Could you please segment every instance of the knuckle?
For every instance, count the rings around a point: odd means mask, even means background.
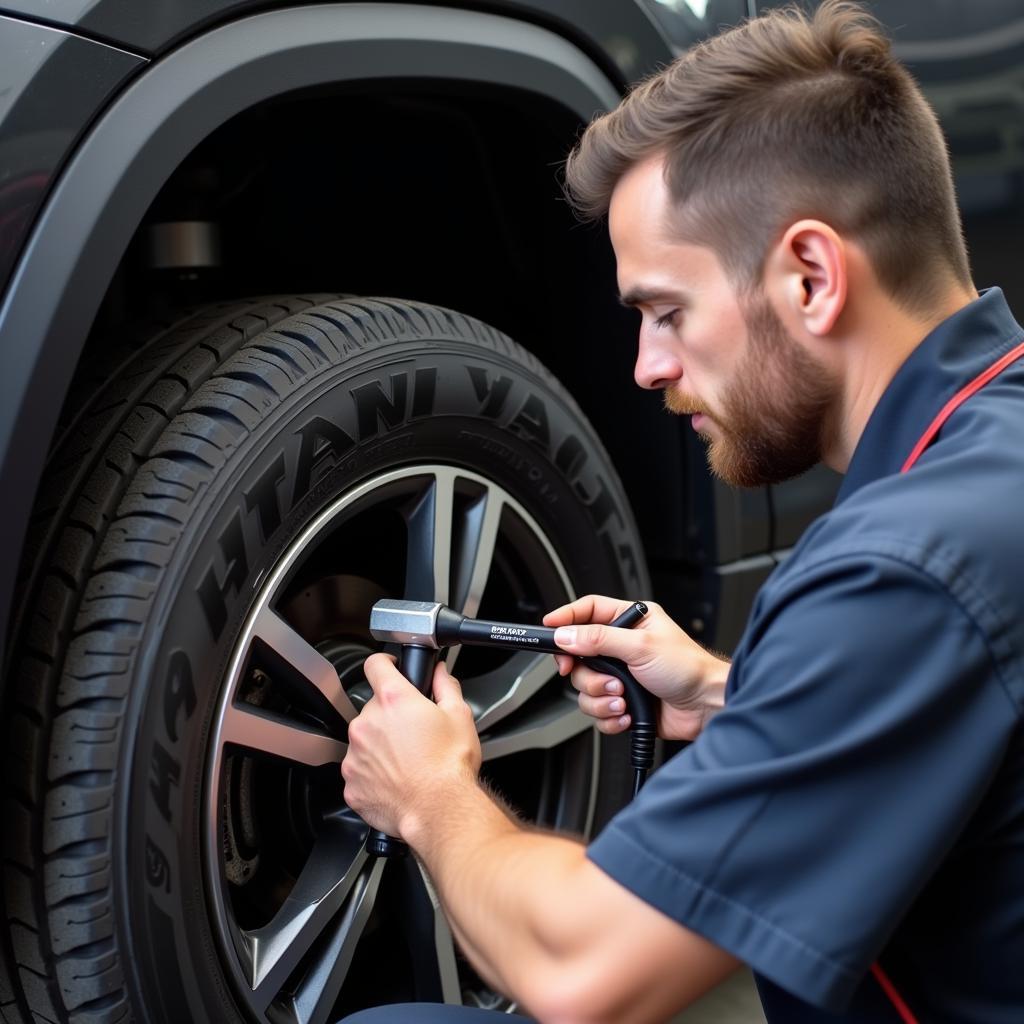
[[[401,687],[394,685],[393,681],[389,680],[383,680],[375,695],[380,698],[382,706],[392,706],[404,696],[404,691]]]

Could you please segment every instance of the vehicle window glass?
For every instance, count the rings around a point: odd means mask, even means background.
[[[681,50],[713,34],[721,28],[734,24],[749,14],[747,0],[644,0],[644,5],[663,29],[674,46]]]

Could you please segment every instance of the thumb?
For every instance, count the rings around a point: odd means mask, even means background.
[[[396,667],[394,656],[378,652],[367,657],[364,662],[364,675],[375,695],[398,682],[406,682]]]
[[[433,679],[433,691],[435,702],[441,707],[464,703],[461,686],[459,682],[449,673],[444,661],[438,663],[435,669]]]
[[[559,627],[554,632],[554,641],[565,651],[580,657],[602,655],[616,658],[628,663],[637,661],[643,649],[644,641],[641,633],[635,630],[616,628],[601,624],[592,623],[583,625]]]

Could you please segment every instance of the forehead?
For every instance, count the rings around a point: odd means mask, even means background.
[[[669,191],[664,179],[662,157],[654,156],[646,159],[630,168],[618,181],[612,193],[609,209],[609,229],[617,251],[620,244],[628,243],[633,236],[642,235],[650,242],[667,239],[667,229],[670,222],[671,206]]]
[[[635,165],[620,179],[613,192],[609,209],[609,230],[616,257],[620,293],[625,301],[631,296],[673,291],[704,291],[724,283],[724,271],[714,251],[707,247],[682,241],[673,234],[671,198],[663,177],[661,157],[654,157]]]

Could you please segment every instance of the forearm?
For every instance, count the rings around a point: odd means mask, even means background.
[[[724,978],[738,964],[734,958],[650,906],[610,878],[586,858],[583,846],[569,839],[533,831],[510,819],[482,789],[468,782],[452,792],[435,793],[430,810],[418,819],[410,817],[401,822],[401,832],[422,858],[436,886],[454,932],[468,958],[488,983],[515,999],[526,1012],[548,1024],[614,1024],[626,1020],[640,1024],[663,1022]]]
[[[573,924],[580,910],[575,893],[578,870],[585,857],[583,846],[571,840],[533,831],[513,820],[481,787],[467,785],[445,794],[436,794],[430,812],[411,816],[401,824],[403,835],[415,849],[433,880],[463,951],[486,980],[530,1009],[533,993],[577,952],[582,938]]]

